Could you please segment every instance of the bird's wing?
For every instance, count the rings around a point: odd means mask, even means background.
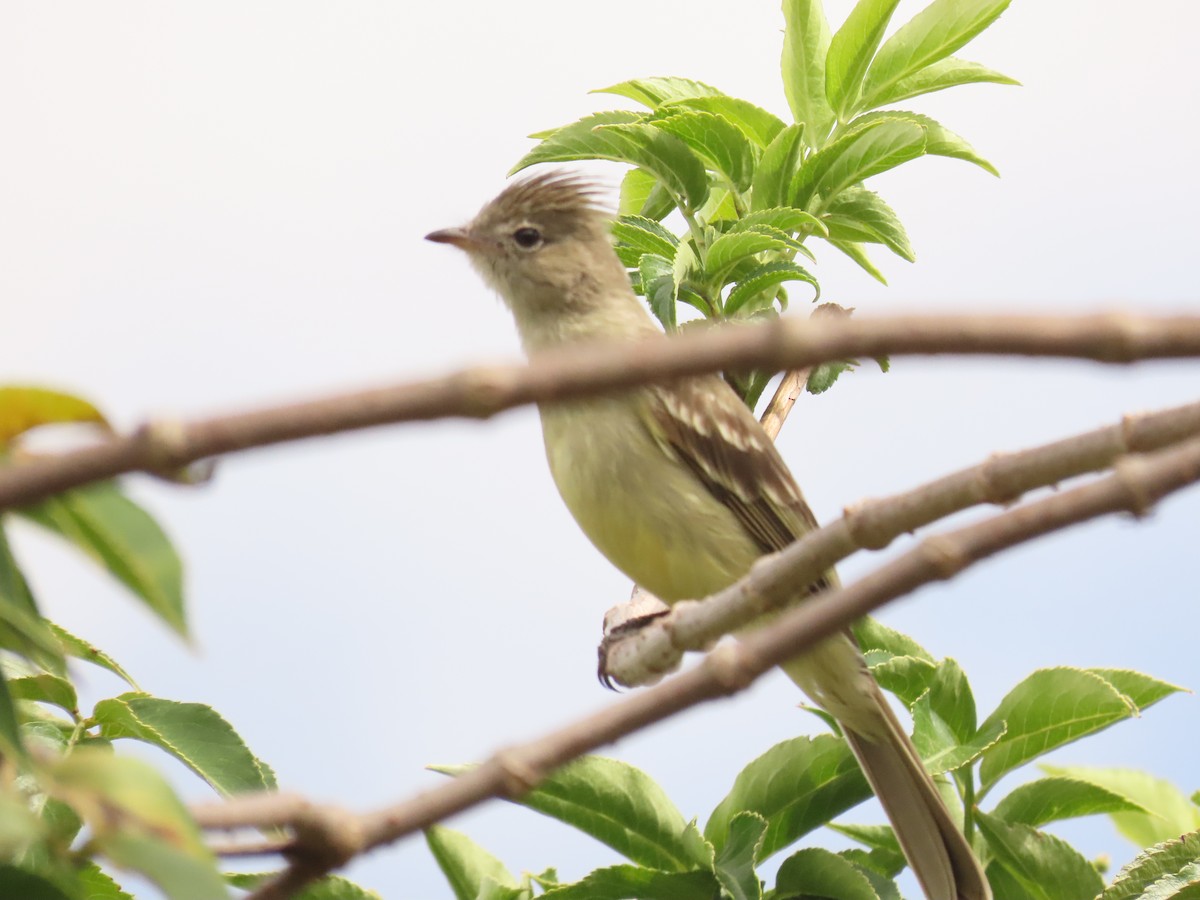
[[[766,553],[780,550],[818,524],[772,441],[734,391],[718,375],[684,379],[648,389],[649,402],[646,406],[646,424],[661,447],[687,465],[704,487],[734,513],[748,534]]]

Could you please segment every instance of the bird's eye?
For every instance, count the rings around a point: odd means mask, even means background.
[[[539,245],[543,240],[541,232],[537,228],[525,226],[515,230],[512,236],[517,245],[524,249],[532,249]]]

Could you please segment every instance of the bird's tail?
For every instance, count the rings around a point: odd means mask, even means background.
[[[887,815],[910,866],[929,900],[993,900],[990,888],[981,867],[963,833],[958,828],[908,736],[864,664],[855,644],[847,637],[830,638],[812,652],[781,667],[809,695],[840,721],[845,737]]]

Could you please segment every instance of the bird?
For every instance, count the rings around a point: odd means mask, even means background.
[[[639,387],[619,394],[538,404],[550,473],[568,509],[591,542],[619,570],[666,603],[706,597],[741,579],[761,556],[781,550],[818,524],[777,448],[746,405],[719,374],[710,374]],[[511,311],[524,352],[531,355],[589,342],[639,340],[663,333],[635,292],[611,239],[611,219],[598,184],[576,173],[550,169],[511,183],[464,225],[430,232],[426,239],[458,247]],[[873,678],[851,634],[839,633],[780,668],[815,702],[834,717],[891,822],[903,852],[929,900],[992,900],[981,866],[922,763],[919,754]],[[807,594],[837,586],[837,575],[832,570],[807,589]]]

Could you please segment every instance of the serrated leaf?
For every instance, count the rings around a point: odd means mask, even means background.
[[[1053,776],[1033,781],[1015,788],[998,803],[991,814],[1009,823],[1020,823],[1036,827],[1050,822],[1096,814],[1123,812],[1147,813],[1147,810],[1127,797],[1099,785],[1075,778],[1063,776]]]
[[[1140,848],[1149,846],[1200,829],[1200,812],[1176,786],[1168,781],[1137,770],[1080,766],[1061,767],[1042,765],[1042,769],[1051,775],[1083,781],[1124,797],[1142,808],[1145,812],[1113,812],[1110,817],[1120,833]]]
[[[834,122],[834,114],[828,103],[825,87],[826,79],[825,66],[831,40],[830,32],[821,0],[784,0],[785,33],[781,64],[784,92],[796,123],[805,126],[805,142],[814,149],[822,144]],[[774,202],[765,205],[780,205]]]
[[[22,739],[15,703],[2,669],[0,669],[0,751],[5,755],[18,757],[22,759],[26,758],[24,743]]]
[[[1053,749],[1105,728],[1137,713],[1130,701],[1103,678],[1084,670],[1062,667],[1035,671],[1006,695],[980,728],[987,731],[994,723],[1007,722],[1007,731],[1000,742],[984,753],[980,771],[981,785],[985,791],[1007,772]]]
[[[774,292],[769,290],[789,281],[802,281],[813,285],[819,297],[819,286],[814,276],[798,264],[785,260],[779,260],[758,265],[747,273],[734,287],[727,297],[725,304],[725,312],[727,317],[733,316],[741,311],[752,313],[774,301]],[[765,296],[769,301],[765,305],[757,300]]]
[[[843,740],[830,735],[819,735],[814,737],[798,737],[776,745],[747,765],[737,777],[729,793],[712,812],[705,827],[705,837],[719,850],[728,838],[730,823],[740,811],[753,811],[764,817],[768,823],[759,858],[764,859],[869,796],[870,790],[860,768]]]
[[[292,900],[382,900],[381,895],[340,876],[330,875],[320,879],[292,895]],[[230,885],[245,890],[252,890],[264,882],[276,877],[279,873],[226,873],[225,878]]]
[[[640,865],[670,871],[685,872],[697,865],[709,865],[711,857],[699,835],[692,829],[660,786],[644,772],[626,763],[613,759],[592,756],[581,758],[557,770],[537,787],[514,802],[561,821],[593,837]],[[431,770],[453,775],[469,770],[470,766],[431,766]]]
[[[875,892],[879,900],[903,900],[898,887],[893,879],[895,875],[888,875],[883,871],[878,856],[871,853],[857,848],[838,851],[838,855],[850,861],[855,867],[867,880]]]
[[[774,207],[748,213],[730,226],[727,233],[748,230],[756,226],[768,226],[790,234],[806,230],[823,236],[827,232],[821,220],[806,211],[791,207]]]
[[[626,900],[635,896],[639,900],[692,900],[719,896],[721,886],[713,873],[707,870],[684,872],[666,872],[630,865],[620,865],[594,870],[576,883],[553,887],[540,896],[538,900]]]
[[[33,595],[18,563],[11,551],[6,532],[0,527],[0,648],[4,648],[28,658],[57,675],[64,675],[66,670],[62,649],[46,621],[41,615]],[[5,518],[0,516],[1,527]]]
[[[886,660],[881,661],[871,667],[872,674],[880,686],[896,695],[910,709],[920,696],[926,693],[937,668],[932,662],[915,656],[892,656]]]
[[[592,139],[588,145],[596,150],[592,157],[629,163],[647,170],[689,209],[700,208],[707,198],[709,189],[708,177],[702,162],[683,141],[651,125],[636,123],[597,126],[591,133]]]
[[[1200,879],[1200,832],[1193,832],[1158,844],[1144,851],[1120,871],[1112,884],[1096,900],[1165,900],[1169,898],[1183,898],[1177,889],[1196,884]]]
[[[190,815],[160,774],[144,762],[86,746],[76,748],[71,755],[57,762],[49,774],[48,790],[79,813],[91,828],[91,843],[119,866],[140,872],[158,885],[171,900],[210,900],[227,896],[221,876]]]
[[[955,771],[979,758],[987,749],[995,745],[1004,736],[1005,724],[1002,720],[990,723],[967,741],[961,742],[937,712],[932,709],[929,694],[925,694],[913,706],[914,731],[913,740],[930,774],[934,775]]]
[[[863,98],[862,108],[871,109],[960,85],[972,83],[990,83],[1019,86],[1020,82],[975,62],[949,57],[926,67],[905,78]]]
[[[827,900],[878,900],[878,895],[862,872],[848,860],[824,848],[809,847],[792,854],[781,865],[776,878],[775,892],[780,897],[812,897]]]
[[[839,121],[845,121],[855,109],[866,70],[881,41],[899,0],[858,0],[843,24],[832,37],[826,61],[826,96]]]
[[[0,390],[0,446],[7,444],[16,437],[32,429],[43,425],[59,423],[94,423],[108,428],[108,422],[95,406],[83,399],[70,394],[37,387],[19,386],[2,386]]]
[[[929,686],[930,706],[947,724],[960,742],[966,742],[975,736],[977,728],[976,708],[973,694],[964,672],[955,660],[947,658],[939,662]]]
[[[78,700],[74,686],[69,680],[47,673],[11,679],[8,684],[10,694],[13,699],[48,703],[58,707],[78,718]]]
[[[1011,824],[981,812],[976,814],[979,827],[995,859],[1036,900],[1084,900],[1096,897],[1103,888],[1103,882],[1097,870],[1073,848],[1063,840],[1023,824]]]
[[[274,773],[268,765],[253,755],[231,725],[209,706],[196,703],[186,703],[154,697],[142,693],[131,692],[97,703],[92,716],[106,739],[132,738],[157,746],[178,759],[223,795],[276,788]]]
[[[69,632],[55,623],[46,620],[46,624],[67,655],[91,663],[116,675],[136,690],[140,690],[139,686],[113,658],[99,648]]]
[[[719,89],[695,80],[669,76],[632,79],[604,88],[594,90],[589,93],[601,93],[622,96],[654,109],[666,103],[693,98],[725,95]]]
[[[871,97],[885,94],[897,83],[919,71],[950,56],[987,27],[1009,6],[1010,0],[935,0],[893,34],[882,46],[869,67],[864,83],[863,94]]]
[[[78,878],[83,890],[83,895],[89,900],[134,900],[133,895],[123,891],[117,883],[94,863],[89,863],[78,870]]]
[[[701,266],[691,242],[681,242],[675,249],[675,254],[672,263],[672,280],[674,295],[676,299],[680,298],[684,287],[691,284],[695,278],[701,274]]]
[[[886,110],[864,114],[855,120],[854,125],[868,126],[875,122],[886,121],[899,121],[917,125],[925,129],[926,135],[925,154],[930,155],[958,159],[974,164],[995,176],[1000,175],[994,165],[979,155],[967,141],[932,118],[921,114],[900,110]]]
[[[650,124],[682,140],[714,171],[720,174],[740,192],[749,189],[755,169],[755,154],[749,140],[735,124],[716,114],[691,110],[686,110],[652,118]]]
[[[93,558],[179,634],[187,635],[184,607],[181,561],[170,541],[156,521],[144,510],[121,492],[114,482],[101,482],[65,492],[34,505],[21,508],[16,513],[59,535]]]
[[[658,222],[648,218],[627,215],[619,218],[612,226],[612,233],[617,240],[632,247],[641,253],[656,254],[665,258],[673,258],[678,242],[678,238]]]
[[[792,246],[782,231],[776,235],[756,229],[723,234],[710,245],[706,259],[706,267],[709,278],[721,281],[731,268],[743,260],[765,251],[788,251]]]
[[[869,657],[874,653],[885,653],[889,658],[893,656],[913,656],[931,663],[937,663],[932,654],[909,636],[885,625],[873,617],[867,616],[857,621],[851,626],[854,637],[862,652]]]
[[[814,367],[806,380],[805,388],[808,393],[818,395],[828,391],[836,382],[840,376],[853,367],[848,360],[822,363]]]
[[[434,825],[425,830],[426,841],[435,860],[449,883],[456,900],[478,900],[487,878],[502,886],[519,887],[518,882],[501,861],[461,832]]]
[[[642,255],[639,264],[639,273],[643,293],[652,312],[668,332],[673,331],[677,325],[673,269],[671,261],[656,254],[647,253]]]
[[[714,872],[731,900],[762,900],[762,886],[755,865],[766,828],[766,821],[756,814],[748,812],[736,815],[730,825],[728,839],[715,857]]]
[[[645,114],[627,110],[612,110],[593,113],[565,126],[538,132],[531,136],[542,141],[524,155],[508,172],[510,176],[532,165],[545,162],[557,162],[596,158],[590,151],[592,134],[597,126],[637,122],[645,118]]]
[[[879,270],[871,261],[861,244],[851,241],[842,241],[830,238],[828,242],[847,256],[857,264],[873,278],[882,284],[887,286],[887,280]]]
[[[845,241],[880,243],[886,246],[899,256],[910,262],[915,261],[915,255],[905,229],[893,210],[879,195],[860,186],[851,186],[838,194],[827,206],[822,221],[827,225],[830,236]]]
[[[1168,683],[1136,671],[1120,669],[1089,667],[1087,671],[1102,677],[1128,698],[1140,712],[1145,710],[1166,697],[1176,693],[1187,692],[1186,688]]]
[[[926,131],[922,126],[906,121],[879,120],[871,122],[835,141],[809,158],[793,180],[791,195],[784,201],[791,205],[808,208],[811,201],[818,197],[824,205],[849,187],[920,156],[926,152]]]
[[[852,839],[870,848],[871,863],[877,870],[890,877],[894,877],[908,864],[892,827],[885,825],[848,825],[831,823],[827,827]]]
[[[763,153],[753,179],[751,206],[753,212],[792,205],[787,196],[792,179],[801,159],[802,139],[805,126],[801,124],[789,125],[777,135]]]
[[[686,98],[668,102],[659,106],[658,111],[664,112],[676,109],[690,109],[714,114],[723,117],[739,128],[745,136],[761,149],[765,149],[786,124],[772,113],[740,98],[720,95]]]
[[[653,175],[639,168],[634,168],[627,171],[621,182],[619,205],[619,214],[641,216],[658,222],[676,208],[669,194]]]

